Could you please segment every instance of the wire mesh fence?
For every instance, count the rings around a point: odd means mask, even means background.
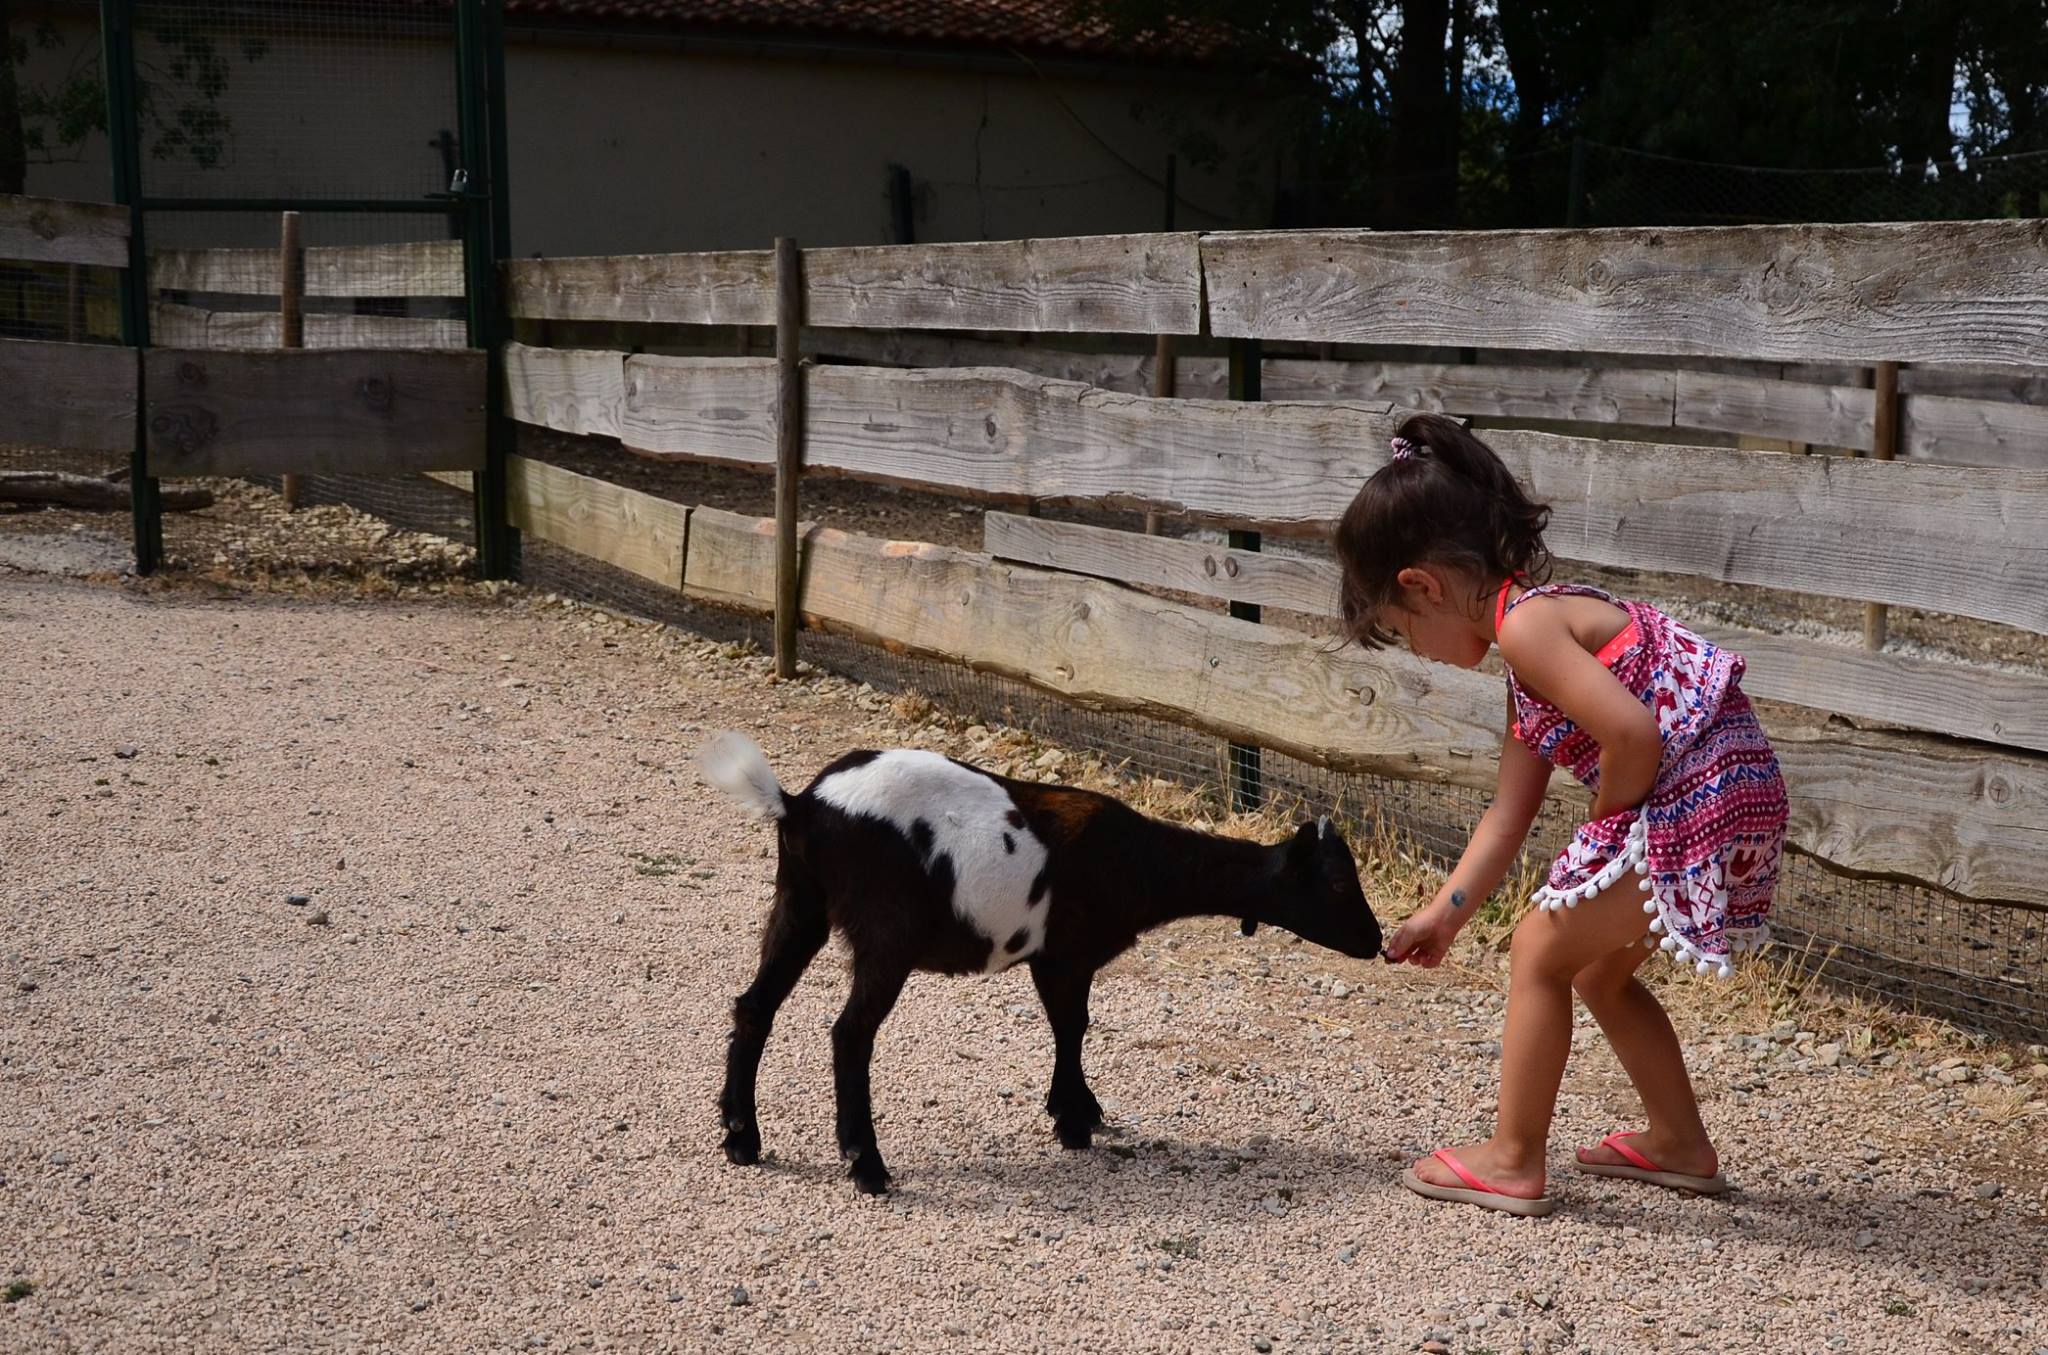
[[[2038,1040],[2048,1031],[2048,997],[2038,982],[2048,967],[2048,912],[1959,899],[1911,885],[1843,877],[1805,856],[1788,855],[1774,919],[1783,954],[1834,987],[2011,1037]],[[888,693],[917,693],[955,716],[1017,728],[1040,739],[1094,754],[1133,775],[1165,779],[1204,794],[1220,812],[1229,806],[1229,745],[1212,735],[1141,715],[1086,709],[1014,680],[953,663],[895,654],[839,636],[805,632],[799,646],[806,662]],[[1455,860],[1488,798],[1472,789],[1329,771],[1267,749],[1260,752],[1264,792],[1271,802],[1380,830],[1442,867]],[[715,640],[772,648],[769,620],[705,605],[585,557],[529,540],[523,547],[522,579],[528,586],[669,624]],[[577,440],[529,436],[521,451],[630,482],[638,489],[692,501],[678,486],[702,468],[642,461]],[[1526,864],[1542,866],[1573,825],[1561,807],[1538,822]],[[765,513],[766,478],[727,473],[759,482],[725,496],[721,506]],[[929,515],[934,507],[919,501],[905,507]]]

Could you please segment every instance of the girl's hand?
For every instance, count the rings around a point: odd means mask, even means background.
[[[1394,964],[1412,964],[1431,969],[1441,964],[1458,931],[1457,923],[1445,909],[1433,904],[1405,920],[1386,944],[1383,952],[1386,962]]]

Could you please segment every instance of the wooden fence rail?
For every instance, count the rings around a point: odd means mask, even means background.
[[[1567,559],[1949,612],[2048,633],[2048,474],[1694,448],[1495,430],[1488,438],[1513,471],[1554,508],[1549,544]],[[1390,403],[1240,403],[1124,396],[1006,369],[910,370],[819,366],[807,382],[806,465],[866,478],[937,487],[1008,501],[1077,499],[1297,530],[1324,530],[1387,457],[1386,442],[1399,417]],[[515,348],[507,367],[513,416],[578,433],[615,429],[627,447],[645,452],[763,465],[772,463],[773,364],[767,360],[670,358]]]
[[[1871,451],[1874,444],[1873,392],[1868,388],[1680,367],[1600,366],[1499,362],[1470,364],[1267,357],[1263,388],[1274,401],[1391,400],[1396,406],[1473,417],[1608,424],[1634,429],[1700,430],[1785,440],[1813,446]],[[1978,372],[1910,368],[1901,373],[1901,456],[1958,464],[2048,469],[2048,392],[2018,373],[2003,384]],[[1152,392],[1154,359],[1139,353],[1087,353],[1033,345],[917,334],[814,330],[806,335],[806,350],[826,357],[908,367],[1002,366],[1135,394]],[[1223,399],[1226,363],[1221,357],[1180,355],[1175,363],[1175,395]],[[1982,392],[1976,396],[1923,393],[1942,386]],[[2035,404],[2020,403],[2016,393],[2039,395]]]
[[[16,195],[0,195],[0,260],[125,268],[129,262],[130,216],[128,207]]]
[[[1140,713],[1255,742],[1327,767],[1482,787],[1491,785],[1503,718],[1498,680],[1388,652],[1336,651],[1322,638],[1241,621],[1068,572],[1008,564],[981,553],[811,529],[804,531],[800,610],[810,626],[1016,678],[1090,708]],[[1772,731],[1794,792],[1792,841],[1843,870],[1922,882],[1974,897],[2048,903],[2048,760],[1912,736],[1775,721]],[[618,551],[621,538],[646,538],[654,522],[666,543],[637,571],[699,599],[766,612],[774,606],[774,521],[696,508],[514,458],[514,512],[534,535],[574,549]]]

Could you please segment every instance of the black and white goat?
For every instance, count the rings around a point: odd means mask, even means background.
[[[1207,834],[1146,818],[1113,798],[1084,790],[1015,781],[922,750],[852,751],[832,763],[799,796],[784,793],[760,748],[743,735],[728,732],[709,741],[698,755],[707,780],[779,826],[776,893],[754,982],[736,1001],[721,1107],[727,1159],[743,1166],[759,1159],[756,1073],[776,1012],[835,927],[852,951],[852,991],[832,1030],[838,1143],[861,1192],[883,1193],[889,1180],[873,1131],[869,1076],[874,1040],[912,972],[993,973],[1026,962],[1054,1031],[1055,1061],[1046,1107],[1066,1148],[1087,1148],[1102,1112],[1082,1073],[1081,1052],[1093,975],[1148,929],[1178,918],[1214,914],[1274,925],[1353,957],[1372,958],[1381,949],[1381,930],[1362,892],[1349,846],[1323,823],[1305,823],[1288,840],[1269,846]]]

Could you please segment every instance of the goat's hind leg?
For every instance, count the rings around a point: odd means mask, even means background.
[[[855,952],[851,994],[832,1030],[839,1147],[858,1189],[864,1194],[882,1194],[888,1189],[889,1175],[878,1149],[873,1126],[870,1073],[876,1033],[894,1006],[909,976],[910,965],[892,960],[867,964],[859,951]]]
[[[760,966],[753,982],[734,1002],[734,1022],[728,1049],[726,1076],[718,1105],[725,1134],[722,1146],[728,1161],[741,1166],[757,1163],[761,1144],[756,1111],[756,1082],[761,1055],[778,1010],[829,936],[829,921],[823,900],[816,891],[779,873],[776,899],[764,931]]]
[[[1083,1039],[1089,1023],[1088,1000],[1094,972],[1077,973],[1071,968],[1041,959],[1031,961],[1032,976],[1054,1033],[1055,1065],[1045,1105],[1064,1148],[1085,1149],[1092,1145],[1093,1131],[1104,1122],[1101,1107],[1085,1079],[1081,1059]]]

